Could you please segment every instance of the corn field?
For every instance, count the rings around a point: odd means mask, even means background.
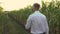
[[[45,15],[46,15],[49,26],[49,33],[52,34],[60,34],[60,1],[55,1],[57,2],[53,1],[47,4],[47,1],[46,3],[42,2],[42,9],[41,7],[40,12],[44,14]],[[13,17],[12,20],[13,18],[18,21],[24,26],[29,15],[33,13],[32,8],[32,6],[27,6],[26,8],[18,10],[14,10],[10,12],[6,13],[10,16]],[[16,28],[18,29],[17,26]],[[10,24],[12,24],[11,22]],[[16,25],[16,24],[15,23],[15,25]],[[12,27],[12,26],[11,25],[11,27]],[[14,26],[13,25],[13,27],[14,27]]]
[[[60,34],[60,1],[56,2],[53,1],[48,4],[43,2],[42,3],[42,9],[41,7],[40,12],[44,14],[45,15],[46,15],[49,26],[49,30],[50,28],[49,33],[52,34]],[[33,13],[33,12],[31,8],[33,7],[29,6],[26,8],[15,11],[13,11],[10,13],[8,14],[10,15],[15,18],[15,19],[19,21],[24,25],[25,25],[27,19],[30,14]]]

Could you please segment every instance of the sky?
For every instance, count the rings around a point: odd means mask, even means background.
[[[0,4],[4,9],[4,11],[9,11],[13,10],[17,9],[15,10],[23,8],[29,5],[34,5],[32,4],[37,3],[41,4],[41,0],[0,0]],[[48,0],[43,0],[46,1],[50,1]]]

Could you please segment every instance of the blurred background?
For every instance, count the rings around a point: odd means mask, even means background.
[[[1,4],[5,11],[8,11],[16,9],[20,9],[25,7],[29,5],[34,5],[32,4],[37,3],[41,4],[41,2],[42,0],[0,0],[0,6]],[[43,0],[45,2],[51,2],[51,0]]]
[[[30,34],[30,31],[29,33],[30,30],[26,31],[28,30],[25,30],[24,26],[29,15],[33,13],[32,9],[32,5],[35,3],[39,3],[41,5],[39,11],[45,15],[46,15],[49,26],[49,34],[60,34],[60,0],[0,0],[0,34]]]

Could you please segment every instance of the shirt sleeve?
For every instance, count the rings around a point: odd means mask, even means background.
[[[29,16],[25,25],[25,29],[29,29],[31,25],[31,17]]]
[[[49,34],[49,30],[48,23],[46,17],[45,18],[44,23],[45,21],[44,25],[45,23],[45,33],[48,34]]]

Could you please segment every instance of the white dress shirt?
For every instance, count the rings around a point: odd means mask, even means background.
[[[31,14],[27,20],[27,22],[25,26],[26,29],[29,29],[31,26],[31,33],[41,33],[46,32],[44,33],[49,34],[49,30],[48,25],[46,18],[47,17],[38,11],[36,11],[32,14]]]

